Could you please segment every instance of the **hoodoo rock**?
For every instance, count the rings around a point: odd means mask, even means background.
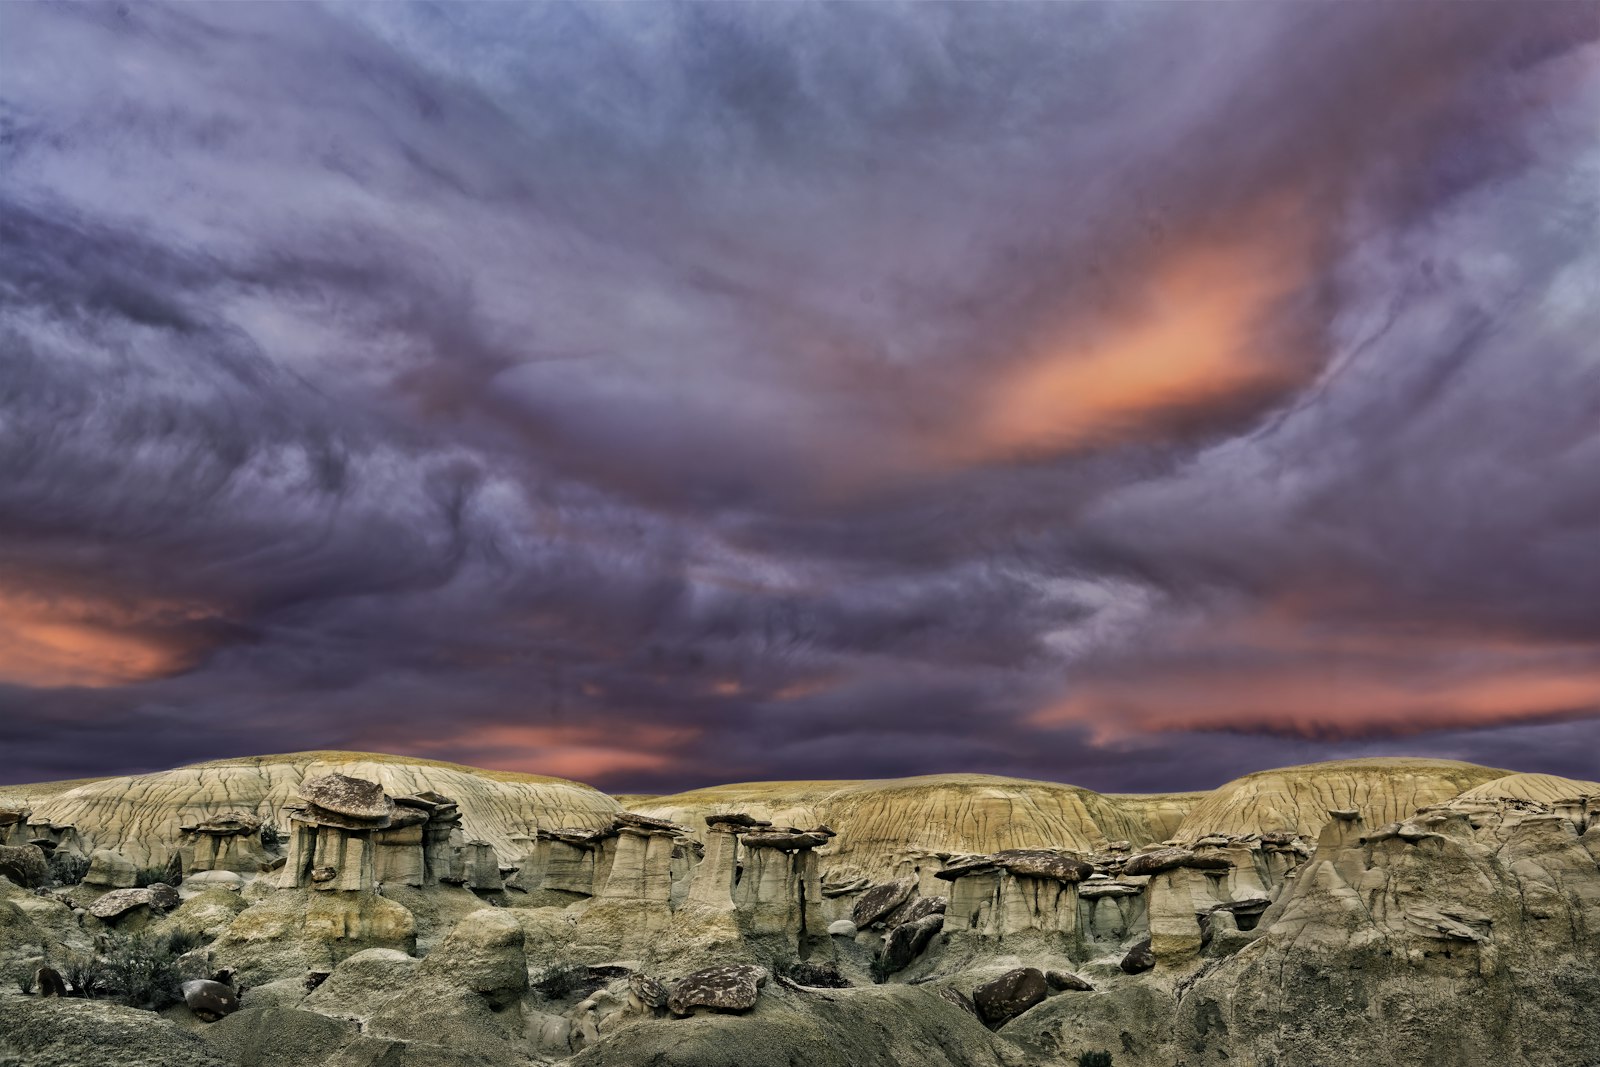
[[[757,819],[746,813],[732,812],[711,813],[703,818],[708,827],[745,828],[769,827],[773,824],[769,821]]]
[[[196,1050],[204,1067],[347,1067],[354,1064],[544,1063],[556,1067],[776,1067],[801,1060],[822,1067],[1065,1067],[1104,1049],[1119,1067],[1216,1067],[1242,1063],[1334,1067],[1372,1060],[1400,1067],[1587,1067],[1600,1038],[1592,991],[1600,985],[1600,792],[1595,783],[1429,761],[1350,761],[1248,776],[1207,796],[1130,797],[971,775],[875,783],[778,783],[707,790],[699,807],[671,798],[630,798],[627,806],[571,783],[349,754],[312,754],[187,769],[62,789],[0,787],[0,845],[36,848],[48,870],[37,890],[0,877],[0,970],[34,995],[0,995],[0,1059],[78,1067],[84,1048],[138,1051],[140,1033]],[[145,996],[137,968],[170,945],[170,968],[145,1003],[184,998],[158,1015],[103,1002]],[[178,1063],[164,1049],[128,1063]]]
[[[1181,848],[1166,848],[1129,857],[1122,866],[1122,874],[1130,876],[1143,876],[1152,875],[1187,865],[1195,859],[1194,852]]]
[[[320,810],[318,814],[332,813],[345,816],[359,824],[386,822],[392,814],[393,806],[379,783],[338,773],[307,779],[300,787],[300,797]]]
[[[1083,881],[1094,873],[1094,867],[1071,853],[1059,850],[1037,849],[1001,850],[988,858],[995,865],[1015,875],[1050,879],[1055,881],[1075,883]]]

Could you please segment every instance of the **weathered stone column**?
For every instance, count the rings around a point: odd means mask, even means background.
[[[537,891],[542,885],[547,850],[536,836],[515,835],[510,839],[516,850],[515,857],[518,869],[506,880],[506,887],[529,892]]]
[[[829,836],[821,832],[762,831],[745,833],[742,841],[744,869],[735,887],[733,898],[741,921],[752,934],[782,933],[822,935],[827,930],[821,909],[821,887],[811,850],[827,842]]]
[[[489,841],[473,840],[465,844],[462,857],[465,869],[465,884],[471,889],[482,892],[491,892],[503,889],[504,883],[500,870],[498,854]]]
[[[1003,936],[1033,930],[1071,934],[1076,933],[1078,903],[1075,885],[1044,878],[1021,876],[1007,872],[1001,876],[997,893],[998,911],[993,932]]]
[[[945,926],[948,930],[966,930],[981,934],[988,933],[998,907],[1001,873],[997,868],[989,867],[960,872],[958,877],[951,879]]]
[[[375,856],[366,831],[353,831],[331,826],[320,826],[317,831],[311,877],[311,888],[323,891],[372,891],[376,884]]]
[[[288,855],[278,883],[280,888],[292,889],[310,885],[310,875],[316,850],[317,828],[315,824],[293,816],[290,820],[290,837]]]
[[[781,933],[790,928],[799,929],[799,916],[795,908],[798,901],[798,887],[792,877],[792,867],[789,854],[772,848],[748,848],[744,854],[744,870],[735,888],[734,897],[736,909],[752,934]]]
[[[687,900],[716,910],[730,910],[734,907],[733,894],[738,862],[738,833],[728,826],[714,825],[709,828],[704,845],[706,854],[694,870]]]
[[[27,823],[32,811],[21,809],[0,809],[0,845],[19,845],[28,844]]]
[[[1205,875],[1182,866],[1154,874],[1148,886],[1148,918],[1152,951],[1159,960],[1165,961],[1198,951],[1202,942],[1202,932],[1196,913],[1206,911],[1214,900],[1204,884]]]
[[[376,880],[381,883],[421,887],[427,884],[427,869],[425,853],[426,826],[421,822],[410,825],[391,828],[376,832],[373,840],[376,847]]]
[[[620,827],[618,831],[610,867],[604,885],[596,884],[596,900],[637,902],[653,899],[647,888],[651,878],[648,861],[650,844],[653,836],[651,832],[630,827]],[[670,892],[670,885],[662,887],[660,897],[664,904]],[[667,857],[670,863],[670,849]]]
[[[795,854],[802,897],[802,932],[809,936],[825,934],[829,923],[825,912],[818,857],[812,849],[805,849]]]
[[[547,847],[543,881],[543,888],[587,896],[593,896],[595,881],[594,874],[593,847],[586,843],[579,843],[574,840],[548,837],[544,839]]]

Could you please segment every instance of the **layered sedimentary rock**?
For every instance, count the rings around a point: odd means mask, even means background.
[[[1188,1065],[1279,1061],[1318,1067],[1373,1062],[1436,1067],[1470,1067],[1502,1063],[1587,1067],[1600,1043],[1596,990],[1600,988],[1600,856],[1569,816],[1511,806],[1499,818],[1476,828],[1468,815],[1447,805],[1418,813],[1386,829],[1354,821],[1326,827],[1314,856],[1294,877],[1277,916],[1254,944],[1202,978],[1181,1002],[1177,1031]]]
[[[1371,826],[1407,817],[1419,807],[1448,801],[1464,791],[1504,776],[1509,772],[1448,760],[1378,758],[1332,761],[1260,772],[1234,780],[1209,794],[1189,812],[1173,837],[1187,841],[1218,833],[1231,835],[1283,831],[1315,838],[1334,810],[1354,810]]]
[[[423,795],[435,791],[459,803],[465,837],[488,842],[502,855],[514,855],[512,837],[542,827],[598,828],[609,824],[618,808],[615,801],[590,787],[556,778],[475,769],[436,761],[344,752],[311,752],[215,761],[147,775],[97,780],[32,800],[32,821],[74,827],[87,850],[99,847],[115,848],[140,867],[160,864],[185,843],[185,828],[229,812],[244,813],[286,830],[281,809],[295,798],[305,779],[336,773],[376,782],[390,796]]]
[[[221,805],[181,825],[182,902],[134,848],[95,848],[82,886],[0,887],[0,973],[75,980],[74,958],[111,952],[127,929],[206,942],[184,956],[187,982],[244,983],[234,1011],[170,1007],[233,1067],[344,1067],[374,1063],[636,1065],[791,1064],[1069,1067],[1104,1049],[1117,1067],[1330,1066],[1373,1060],[1404,1067],[1591,1067],[1600,971],[1600,795],[1596,783],[1422,761],[1355,761],[1248,776],[1174,821],[1187,802],[1151,797],[1126,837],[1101,804],[1139,809],[1139,798],[1102,798],[1058,786],[1088,817],[1066,841],[1041,842],[999,825],[1004,780],[880,783],[829,808],[735,807],[731,790],[694,824],[614,807],[583,825],[528,806],[506,850],[465,830],[468,806],[442,790],[400,793],[346,770],[301,779],[271,812]],[[0,989],[0,1013],[32,1034],[75,1025],[38,996]],[[963,850],[929,845],[937,837],[1002,846]]]
[[[823,869],[877,880],[917,873],[932,891],[931,875],[952,855],[1043,847],[1090,851],[1123,839],[1137,844],[1166,838],[1196,795],[1174,794],[1123,801],[1074,786],[985,775],[938,775],[894,780],[868,781],[759,783],[724,786],[657,798],[639,808],[646,813],[698,827],[708,814],[736,810],[779,825],[830,826],[839,837],[819,852]]]

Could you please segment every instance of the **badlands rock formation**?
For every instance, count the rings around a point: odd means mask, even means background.
[[[928,873],[950,855],[1042,846],[1092,851],[1118,839],[1138,843],[1168,838],[1202,794],[1179,794],[1126,798],[1111,797],[1069,785],[972,774],[955,774],[873,781],[751,783],[716,787],[641,801],[636,810],[699,828],[707,815],[738,810],[778,824],[830,826],[839,833],[833,844],[820,850],[834,872],[883,878]]]
[[[7,789],[0,798],[0,922],[0,1065],[196,1064],[206,1067],[415,1067],[478,1064],[1015,1067],[1109,1061],[1121,1067],[1331,1067],[1376,1061],[1396,1067],[1596,1067],[1600,1024],[1600,784],[1429,760],[1348,761],[1260,772],[1203,795],[1111,796],[1063,785],[964,775],[875,782],[754,784],[618,802],[577,784],[376,755],[316,753],[206,764],[132,779]]]
[[[337,773],[375,782],[392,796],[437,792],[463,805],[463,829],[468,838],[485,840],[503,852],[510,849],[513,835],[530,833],[538,824],[593,828],[607,824],[618,807],[612,799],[588,787],[557,778],[473,769],[441,762],[346,752],[306,752],[293,754],[212,761],[161,773],[94,780],[66,790],[12,788],[8,793],[29,804],[34,823],[73,827],[86,848],[113,847],[141,867],[162,863],[185,842],[185,828],[221,814],[240,812],[287,831],[286,805],[297,798],[299,785],[308,778]]]

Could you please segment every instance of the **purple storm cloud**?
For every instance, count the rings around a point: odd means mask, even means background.
[[[1120,790],[1202,788],[1265,765],[1401,752],[1600,777],[1600,4],[237,5],[12,4],[0,42],[0,780],[21,781],[147,770],[218,756],[319,748],[377,749],[578,778],[615,790],[664,791],[724,781],[984,771]]]

